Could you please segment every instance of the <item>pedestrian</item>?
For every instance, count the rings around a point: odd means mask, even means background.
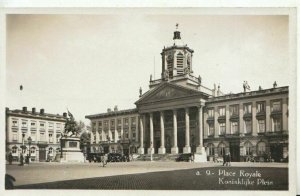
[[[24,166],[24,158],[22,153],[21,152],[20,159],[20,165],[18,166]]]
[[[230,151],[227,155],[226,162],[227,162],[227,166],[231,166],[231,158]]]
[[[25,158],[25,163],[28,164],[29,164],[29,155],[27,154]]]
[[[12,164],[13,158],[11,151],[8,156],[8,160],[10,165]]]
[[[103,166],[104,168],[106,164],[107,166],[107,154],[105,154],[101,156],[102,167]]]
[[[223,154],[223,166],[226,166],[226,162],[227,156],[224,151]]]

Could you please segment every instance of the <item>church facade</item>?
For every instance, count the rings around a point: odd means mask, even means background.
[[[140,98],[135,102],[136,108],[128,110],[109,110],[105,113],[90,115],[85,116],[91,120],[92,132],[91,145],[95,151],[148,154],[166,154],[195,153],[206,158],[205,160],[215,160],[230,152],[233,161],[243,161],[249,156],[253,156],[262,161],[266,161],[271,156],[273,161],[285,161],[288,157],[288,87],[277,87],[276,83],[269,89],[249,91],[246,84],[243,92],[235,94],[223,94],[218,87],[209,88],[202,85],[202,78],[194,75],[193,68],[193,50],[186,45],[182,43],[180,32],[176,30],[173,37],[174,43],[171,47],[164,47],[161,53],[162,61],[161,79],[153,80],[151,75],[150,79],[149,90],[144,94],[140,88]]]

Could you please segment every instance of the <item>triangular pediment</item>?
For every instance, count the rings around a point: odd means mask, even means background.
[[[179,98],[188,97],[196,95],[200,95],[202,94],[198,91],[190,89],[177,85],[169,83],[164,83],[158,86],[154,89],[144,94],[136,103],[137,104],[147,103],[152,102],[168,100]]]

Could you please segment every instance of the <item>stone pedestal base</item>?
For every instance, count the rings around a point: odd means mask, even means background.
[[[166,149],[163,147],[158,149],[158,154],[165,154],[166,153]]]
[[[82,152],[66,151],[68,152],[63,152],[63,156],[60,161],[61,162],[84,162],[84,157]]]
[[[60,160],[60,162],[84,162],[85,159],[83,154],[80,149],[80,138],[78,137],[63,136],[65,137],[61,138],[62,146],[62,157]]]
[[[186,145],[183,149],[183,153],[191,153],[191,147],[187,146]]]
[[[148,148],[148,154],[154,154],[154,148]]]
[[[207,162],[207,155],[204,147],[200,147],[200,146],[196,148],[196,155],[195,153],[194,157],[195,155],[194,162]]]
[[[172,147],[171,150],[171,154],[178,154],[178,147]]]
[[[139,148],[138,151],[139,154],[144,154],[144,148]]]

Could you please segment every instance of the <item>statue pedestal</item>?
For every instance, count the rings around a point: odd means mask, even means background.
[[[84,162],[84,155],[80,149],[80,138],[76,137],[65,136],[61,138],[62,146],[62,158],[61,156],[60,162]]]

